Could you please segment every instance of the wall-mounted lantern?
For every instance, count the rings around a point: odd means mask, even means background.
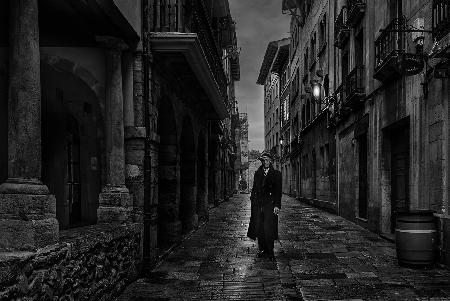
[[[320,102],[322,93],[322,87],[321,83],[317,80],[312,80],[311,84],[312,94],[316,102]]]

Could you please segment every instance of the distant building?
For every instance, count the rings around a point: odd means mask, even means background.
[[[249,126],[247,113],[240,113],[239,117],[240,131],[240,162],[241,162],[239,178],[239,182],[245,181],[247,188],[244,190],[248,190],[248,179],[249,159],[249,155],[248,144],[249,143],[248,136],[248,130]]]
[[[264,126],[265,150],[269,151],[275,156],[274,165],[276,169],[280,170],[281,164],[280,165],[281,149],[280,145],[281,115],[281,110],[280,93],[283,88],[281,85],[280,77],[287,58],[289,54],[290,37],[284,39],[270,42],[267,47],[257,80],[257,84],[264,86]]]

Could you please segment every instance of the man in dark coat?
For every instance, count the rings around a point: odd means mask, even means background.
[[[262,164],[259,169],[255,172],[253,186],[251,194],[251,214],[249,227],[247,236],[253,240],[258,239],[258,245],[259,249],[258,258],[267,255],[272,262],[274,259],[274,240],[278,238],[278,214],[281,208],[282,186],[282,182],[281,173],[273,168],[271,155],[267,152],[263,152],[260,158]]]

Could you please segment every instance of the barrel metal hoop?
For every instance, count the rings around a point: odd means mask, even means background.
[[[438,232],[435,230],[408,230],[400,229],[396,229],[396,232],[408,233],[419,234],[425,234]]]

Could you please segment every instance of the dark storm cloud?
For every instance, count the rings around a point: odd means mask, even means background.
[[[249,131],[250,149],[264,149],[264,126],[263,103],[263,87],[256,84],[257,79],[267,45],[271,41],[280,39],[289,36],[289,25],[290,17],[281,14],[281,0],[229,0],[232,17],[237,22],[237,30],[238,44],[242,49],[240,58],[241,70],[241,81],[236,84],[236,95],[239,102],[239,106],[240,112],[247,112],[249,115]]]

